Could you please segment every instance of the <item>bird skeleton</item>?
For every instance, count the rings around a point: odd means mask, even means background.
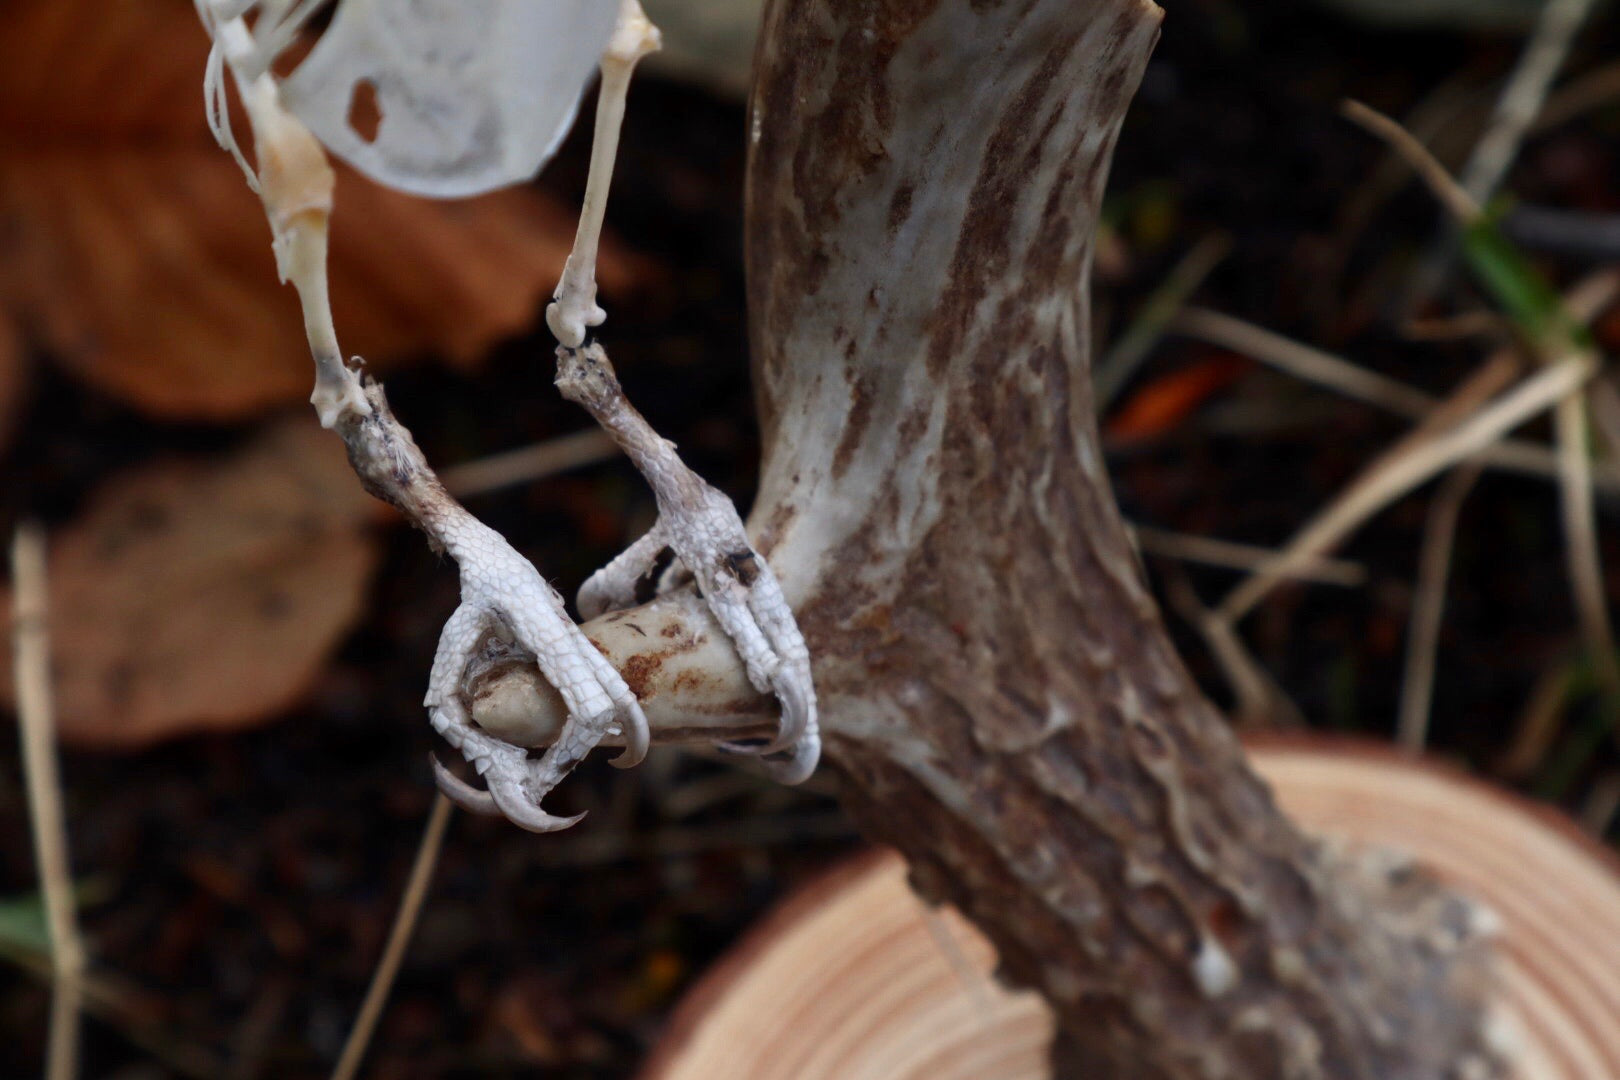
[[[659,35],[634,0],[615,6],[599,0],[417,0],[409,5],[372,0],[343,0],[305,58],[284,76],[275,70],[327,0],[198,0],[199,12],[214,41],[204,79],[208,119],[217,140],[234,155],[266,207],[280,276],[299,293],[316,370],[313,403],[323,425],[340,433],[363,485],[398,508],[459,565],[461,602],[443,628],[424,699],[432,725],[485,779],[479,791],[434,762],[440,789],[465,808],[502,815],[533,832],[561,830],[579,819],[548,814],[539,803],[603,739],[614,735],[626,748],[615,764],[634,766],[650,744],[646,717],[626,682],[567,615],[562,599],[530,562],[450,497],[389,407],[380,386],[340,353],[328,298],[326,251],[334,179],[325,149],[382,184],[434,198],[471,195],[529,179],[549,158],[572,123],[593,62],[602,72],[590,169],[578,233],[546,320],[557,338],[557,386],[611,433],[652,487],[660,515],[652,530],[585,582],[577,601],[585,618],[633,605],[638,583],[653,575],[662,588],[682,586],[681,575],[657,569],[674,557],[734,644],[755,689],[775,694],[783,707],[776,737],[749,745],[721,744],[724,749],[760,756],[770,774],[790,784],[810,775],[820,754],[808,648],[774,574],[751,544],[732,501],[693,473],[625,398],[606,353],[591,335],[606,317],[596,302],[595,259],[630,77],[638,58],[659,47]],[[466,665],[491,640],[530,656],[567,707],[567,721],[540,759],[481,728],[471,719],[463,696]],[[226,73],[249,119],[257,164],[250,167],[231,130]],[[354,106],[362,92],[371,94],[380,113],[374,132],[359,126]]]

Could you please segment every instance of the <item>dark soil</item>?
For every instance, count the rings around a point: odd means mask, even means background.
[[[83,915],[96,966],[126,997],[86,1025],[86,1076],[325,1076],[335,1059],[382,946],[433,792],[426,756],[438,747],[419,706],[438,629],[456,603],[455,575],[412,531],[393,529],[366,623],[346,642],[302,707],[249,733],[179,740],[140,754],[65,753],[63,766],[74,863],[95,896]],[[547,838],[458,814],[416,938],[369,1056],[368,1076],[630,1076],[678,996],[776,897],[860,844],[822,781],[784,792],[700,758],[665,756],[626,774],[592,762],[558,792],[556,811],[593,811],[575,831]],[[1099,303],[1114,337],[1187,248],[1214,229],[1231,234],[1234,247],[1196,299],[1439,393],[1482,359],[1479,343],[1408,344],[1395,333],[1405,280],[1439,233],[1433,202],[1409,183],[1357,220],[1354,209],[1382,150],[1335,112],[1346,95],[1401,116],[1442,86],[1475,88],[1476,122],[1517,51],[1514,41],[1448,32],[1394,33],[1359,27],[1305,5],[1209,0],[1176,4],[1120,144],[1109,210],[1124,257],[1100,273]],[[648,80],[633,97],[611,209],[612,227],[662,268],[637,297],[610,297],[607,339],[630,395],[702,473],[747,504],[758,454],[746,368],[741,240],[744,110],[695,90]],[[1403,428],[1387,416],[1255,368],[1167,430],[1113,448],[1114,476],[1128,517],[1163,528],[1277,546]],[[1432,746],[1487,773],[1511,737],[1532,683],[1578,653],[1552,485],[1489,475],[1464,509],[1439,667]],[[1393,718],[1428,491],[1387,511],[1342,553],[1369,568],[1366,586],[1286,588],[1244,624],[1254,651],[1313,724],[1388,736]],[[57,375],[41,375],[24,428],[1,465],[0,526],[26,512],[58,525],[113,471],[163,452],[211,453],[240,441],[246,430],[155,425]],[[471,376],[428,365],[389,378],[389,395],[434,462],[463,461],[580,428],[584,417],[553,393],[543,331],[501,347]],[[471,507],[550,573],[566,596],[652,518],[649,495],[628,466],[611,463],[474,500]],[[1608,106],[1528,143],[1510,186],[1530,201],[1586,212],[1614,212],[1620,108]],[[1596,703],[1582,703],[1527,786],[1577,807],[1592,781],[1620,769]],[[5,967],[0,983],[0,1075],[37,1075],[48,997],[35,978]],[[15,748],[0,746],[0,896],[27,893],[35,884]],[[1215,353],[1175,338],[1155,349],[1123,398]],[[1565,71],[1579,75],[1614,55],[1620,24],[1612,14],[1586,34]],[[588,148],[578,132],[541,182],[577,199]],[[1428,311],[1465,309],[1477,300],[1454,271]],[[1190,583],[1211,603],[1238,579],[1225,571],[1192,569]],[[1171,616],[1200,678],[1225,702],[1220,675]],[[1600,513],[1608,566],[1620,565],[1612,503]],[[1590,268],[1571,261],[1545,262],[1561,282]]]

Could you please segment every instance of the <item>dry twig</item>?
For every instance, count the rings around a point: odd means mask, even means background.
[[[36,525],[24,525],[17,530],[12,548],[15,668],[17,705],[25,777],[36,856],[51,948],[53,991],[45,1074],[49,1080],[69,1080],[77,1074],[78,1040],[85,952],[78,932],[56,754],[48,631],[48,586],[45,536]]]
[[[1406,384],[1229,315],[1199,307],[1187,307],[1172,322],[1172,329],[1178,333],[1250,356],[1305,381],[1332,389],[1347,397],[1371,404],[1403,417],[1420,418],[1434,405],[1433,397]]]
[[[1480,212],[1479,201],[1457,182],[1429,150],[1397,121],[1357,101],[1347,100],[1341,103],[1341,115],[1384,141],[1407,161],[1453,218],[1459,221],[1473,220]]]
[[[1439,487],[1429,507],[1408,634],[1405,667],[1398,716],[1398,743],[1412,752],[1422,751],[1426,741],[1436,666],[1437,649],[1455,533],[1462,504],[1478,480],[1481,469],[1477,464],[1453,471]]]
[[[1408,319],[1398,330],[1406,340],[1420,342],[1448,342],[1474,338],[1483,338],[1499,343],[1510,335],[1511,326],[1504,316],[1492,310],[1481,309],[1461,312],[1455,315]]]
[[[1215,611],[1230,622],[1239,619],[1282,580],[1284,575],[1332,548],[1370,516],[1445,469],[1467,459],[1583,384],[1593,373],[1590,358],[1572,356],[1522,381],[1511,391],[1445,431],[1411,443],[1379,459],[1297,534],[1274,560],[1228,594]]]
[[[1545,672],[1538,678],[1520,712],[1513,739],[1494,765],[1499,775],[1512,780],[1523,780],[1529,777],[1545,758],[1560,730],[1570,699],[1574,692],[1573,677],[1567,666],[1560,665]]]
[[[1583,636],[1602,685],[1612,700],[1620,700],[1620,659],[1616,655],[1615,637],[1609,616],[1592,497],[1591,467],[1587,444],[1587,420],[1584,394],[1576,391],[1558,403],[1554,415],[1562,477],[1562,509],[1574,600]]]
[[[1139,549],[1151,554],[1218,567],[1253,572],[1275,556],[1275,550],[1261,546],[1170,531],[1132,523],[1129,528]],[[1365,566],[1348,560],[1323,557],[1299,567],[1291,576],[1300,580],[1353,588],[1365,583],[1367,576]]]
[[[569,469],[608,460],[619,456],[619,449],[610,436],[599,428],[591,428],[514,450],[492,455],[443,470],[439,478],[448,491],[459,498],[468,498],[538,479]]]
[[[396,976],[417,921],[442,845],[443,839],[453,808],[449,800],[441,794],[435,797],[398,911],[360,1011],[332,1075],[332,1080],[351,1080],[356,1075]]]
[[[1449,194],[1440,196],[1457,222],[1467,222],[1476,214],[1478,205],[1488,202],[1496,192],[1544,104],[1552,78],[1563,63],[1575,35],[1593,6],[1594,0],[1546,0],[1530,38],[1498,100],[1492,118],[1461,171],[1461,182],[1452,184],[1476,206],[1474,213],[1462,213]],[[1437,290],[1457,248],[1447,239],[1419,266],[1409,293],[1409,306],[1415,309]],[[1420,161],[1428,155],[1414,138],[1409,145],[1396,147],[1439,193],[1434,178]],[[1393,140],[1393,133],[1383,131],[1385,138]]]
[[[1608,695],[1620,700],[1620,659],[1615,656],[1615,639],[1608,613],[1594,516],[1592,470],[1586,443],[1586,402],[1583,379],[1570,388],[1566,399],[1557,403],[1554,415],[1563,518],[1573,596],[1585,642]],[[1482,221],[1478,194],[1461,188],[1417,140],[1392,120],[1356,102],[1345,102],[1344,115],[1384,139],[1410,161],[1461,228],[1472,228]],[[1503,107],[1518,128],[1499,165],[1502,170],[1540,104],[1542,95],[1589,3],[1585,0],[1551,0],[1536,34],[1555,55],[1535,61],[1547,68],[1538,86],[1505,93],[1504,103],[1516,93],[1533,97]],[[1595,371],[1600,360],[1591,347],[1577,339],[1574,329],[1588,321],[1562,303],[1558,318],[1542,328],[1520,327],[1525,343],[1544,366],[1578,361]],[[1488,176],[1489,162],[1474,174],[1472,186],[1488,193],[1501,172]],[[1528,53],[1524,66],[1532,66]]]
[[[1235,699],[1234,718],[1239,726],[1247,728],[1270,727],[1300,727],[1304,725],[1304,715],[1282,688],[1250,653],[1230,622],[1204,606],[1183,572],[1167,575],[1165,582],[1166,596],[1170,604],[1200,636],[1225,677]]]
[[[1494,194],[1541,110],[1552,80],[1567,55],[1575,35],[1594,6],[1594,0],[1547,0],[1517,65],[1503,91],[1490,124],[1460,174],[1460,184],[1475,202],[1485,202]]]
[[[1405,383],[1368,370],[1332,354],[1223,313],[1194,307],[1183,310],[1172,329],[1194,338],[1234,350],[1309,383],[1319,385],[1400,416],[1416,419],[1428,418],[1439,403],[1433,396]],[[1553,449],[1534,441],[1505,439],[1480,451],[1478,459],[1488,467],[1544,479],[1558,479],[1559,461]],[[1571,313],[1586,323],[1607,308],[1620,293],[1620,275],[1605,271],[1586,279],[1569,292],[1565,303]],[[1620,492],[1620,468],[1610,461],[1594,464],[1593,483],[1605,492]]]

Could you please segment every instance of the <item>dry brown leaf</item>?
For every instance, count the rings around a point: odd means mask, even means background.
[[[224,462],[162,461],[110,479],[76,522],[54,537],[50,550],[50,624],[60,732],[70,743],[130,748],[183,732],[240,727],[283,711],[306,692],[329,652],[360,616],[367,585],[379,561],[379,547],[367,528],[375,506],[356,483],[339,440],[320,430],[312,417],[278,424]],[[0,685],[10,701],[9,647],[0,663]]]
[[[312,373],[295,294],[277,282],[264,213],[230,157],[215,146],[204,124],[201,83],[208,42],[189,0],[8,0],[0,6],[0,309],[77,376],[145,410],[165,416],[224,421],[309,395]],[[343,347],[374,362],[433,352],[471,363],[494,342],[528,328],[557,280],[572,240],[574,212],[533,188],[512,189],[474,200],[446,204],[399,195],[341,169],[331,249],[334,308]],[[605,241],[598,274],[606,292],[628,288],[636,273],[635,260]]]

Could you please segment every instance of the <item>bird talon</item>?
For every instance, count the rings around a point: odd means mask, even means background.
[[[500,809],[488,791],[478,789],[462,780],[441,763],[436,755],[429,754],[434,771],[435,783],[439,791],[455,805],[468,812],[483,816],[503,816]]]
[[[540,807],[537,800],[531,798],[521,782],[508,777],[501,777],[491,784],[489,793],[501,814],[513,823],[531,832],[546,833],[564,830],[576,824],[586,816],[584,812],[566,817],[549,814]]]
[[[771,675],[770,686],[781,704],[777,735],[761,753],[766,754],[787,750],[799,744],[809,729],[814,709],[808,676],[791,671],[784,663]]]
[[[625,769],[640,764],[646,757],[650,744],[650,728],[639,703],[633,697],[621,707],[620,732],[626,743],[622,753],[609,761],[616,768]]]
[[[816,732],[807,732],[804,738],[797,742],[782,757],[766,757],[761,759],[761,763],[770,777],[777,782],[789,786],[800,784],[814,772],[820,758],[820,740]]]

